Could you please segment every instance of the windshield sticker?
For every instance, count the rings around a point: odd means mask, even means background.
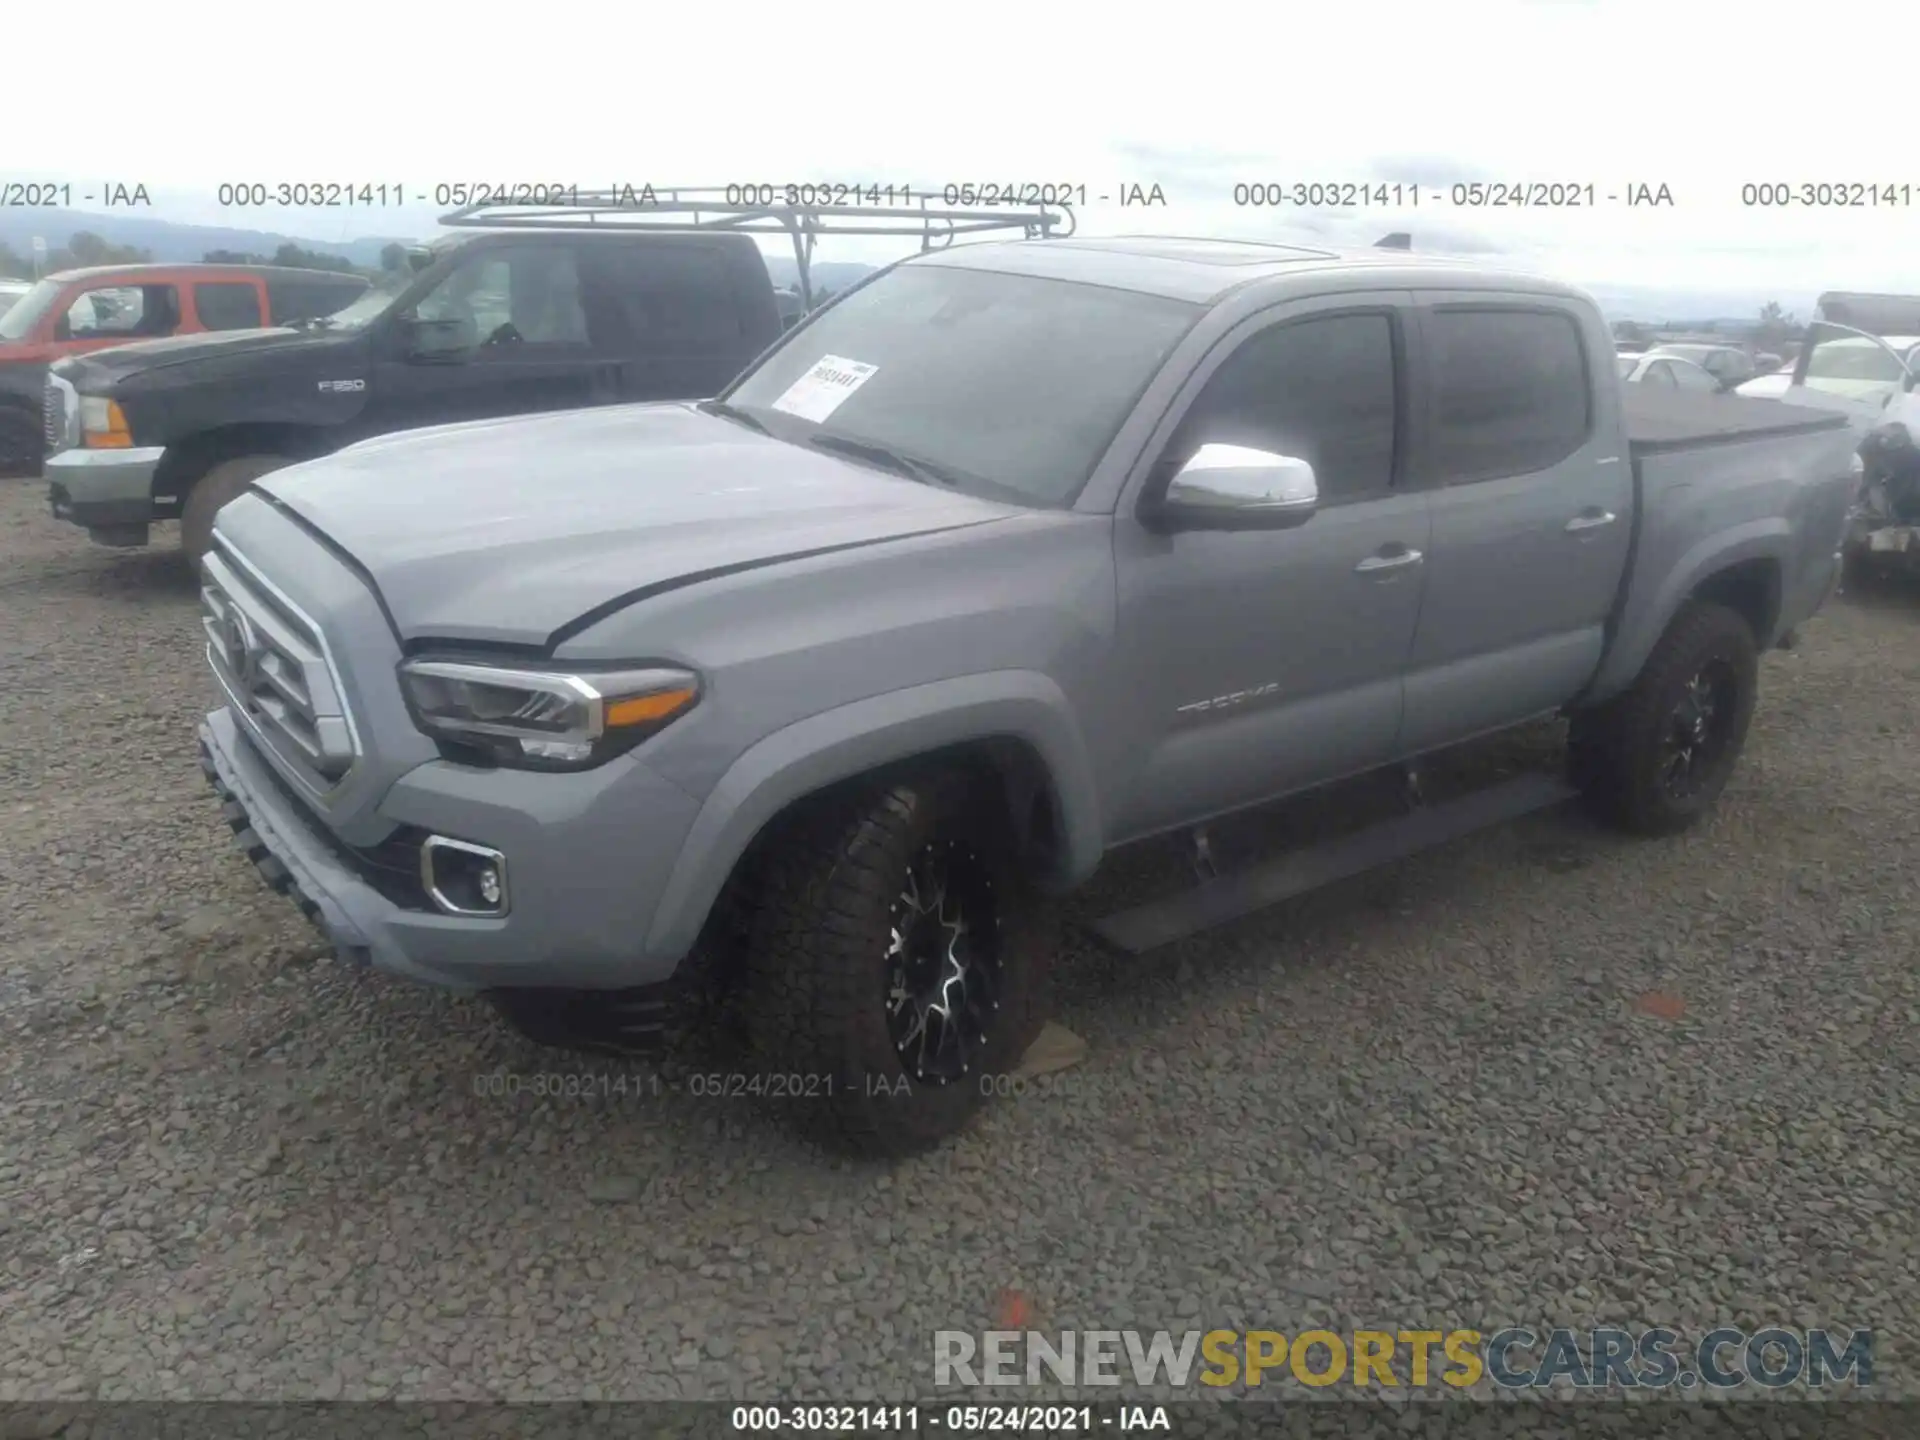
[[[774,402],[771,408],[817,423],[823,422],[876,372],[877,366],[832,355],[824,355]]]

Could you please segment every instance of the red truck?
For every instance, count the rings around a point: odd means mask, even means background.
[[[43,456],[42,404],[48,366],[65,356],[174,335],[264,328],[331,314],[368,289],[365,277],[319,270],[266,266],[203,264],[136,264],[69,270],[42,279],[0,314],[0,473],[35,473]]]

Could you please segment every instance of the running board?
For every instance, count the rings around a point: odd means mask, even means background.
[[[1337,840],[1282,855],[1242,871],[1233,872],[1163,900],[1116,912],[1091,923],[1092,931],[1122,951],[1139,954],[1238,919],[1294,897],[1499,824],[1560,804],[1576,795],[1574,788],[1556,776],[1533,772],[1370,826]]]

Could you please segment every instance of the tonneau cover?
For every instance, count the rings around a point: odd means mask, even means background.
[[[1772,435],[1807,433],[1847,427],[1845,414],[1768,399],[1736,395],[1678,391],[1631,383],[1620,386],[1630,448],[1638,454],[1745,440]]]

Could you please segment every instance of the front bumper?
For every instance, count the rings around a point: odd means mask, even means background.
[[[201,764],[240,847],[270,887],[289,896],[332,943],[339,958],[424,984],[463,990],[510,988],[625,989],[670,978],[682,956],[645,951],[650,919],[698,806],[688,795],[635,763],[565,777],[479,770],[437,762],[421,766],[397,782],[380,808],[405,834],[431,833],[485,844],[506,853],[512,864],[512,909],[501,919],[443,914],[423,892],[408,894],[403,866],[385,870],[332,836],[285,788],[225,707],[209,714],[199,730]]]
[[[153,479],[164,452],[163,446],[95,450],[80,448],[64,449],[46,457],[43,467],[52,515],[92,530],[146,525],[159,518],[153,496]]]

